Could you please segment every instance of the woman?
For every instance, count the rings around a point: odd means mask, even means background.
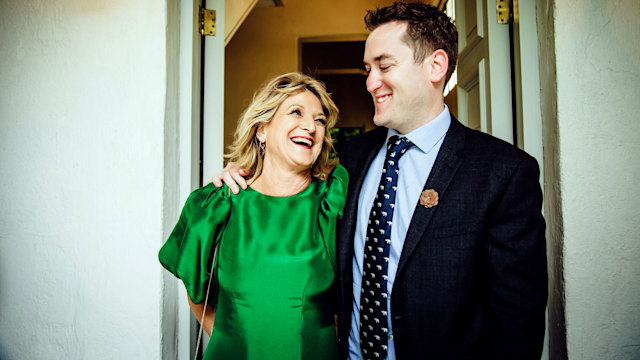
[[[321,83],[305,75],[290,73],[275,78],[257,93],[240,120],[228,158],[243,168],[251,170],[250,186],[236,196],[226,187],[218,188],[211,184],[194,191],[187,200],[179,221],[159,255],[162,266],[184,281],[191,306],[198,319],[206,312],[203,328],[212,335],[204,359],[331,359],[337,356],[334,327],[335,236],[336,220],[341,216],[346,194],[347,180],[346,170],[339,165],[328,175],[335,162],[330,157],[332,145],[329,130],[336,124],[338,110]],[[215,245],[218,249],[208,305],[205,300]]]

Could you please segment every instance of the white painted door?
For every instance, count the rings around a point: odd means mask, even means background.
[[[514,144],[513,125],[509,28],[507,24],[498,24],[496,18],[496,0],[455,0],[455,12],[456,22],[459,32],[458,87],[458,115],[461,122],[472,128],[486,132]]]
[[[179,110],[179,185],[180,205],[184,204],[187,197],[194,189],[207,182],[212,175],[221,171],[223,162],[224,68],[224,26],[225,0],[180,0],[180,33]],[[176,280],[176,292],[178,299],[176,338],[177,348],[177,360],[189,360],[194,358],[198,324],[190,309],[182,283]],[[216,11],[216,35],[201,37],[198,28],[200,7]],[[164,358],[175,358],[171,352],[166,352]],[[206,347],[206,334],[201,348]]]
[[[216,36],[204,36],[204,69],[203,84],[204,88],[203,101],[203,171],[204,183],[208,182],[211,176],[221,172],[223,166],[224,140],[224,94],[225,24],[225,0],[204,0],[206,9],[216,10]]]
[[[202,0],[204,9],[216,10],[215,36],[203,36],[204,45],[203,64],[202,127],[202,184],[206,184],[213,174],[220,173],[223,167],[224,141],[224,96],[225,22],[225,0]],[[208,343],[209,337],[203,331],[203,340],[201,344],[202,354]]]

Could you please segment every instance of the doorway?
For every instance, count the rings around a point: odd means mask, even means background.
[[[373,122],[374,107],[370,96],[366,90],[366,80],[367,74],[362,65],[362,56],[367,35],[358,36],[301,38],[299,42],[300,72],[311,76],[323,82],[340,111],[339,118],[335,128],[331,129],[331,134],[334,141],[334,148],[338,154],[343,144],[353,137],[377,127]]]
[[[268,79],[279,74],[292,71],[302,71],[318,77],[326,83],[341,110],[341,118],[338,127],[373,129],[371,100],[365,89],[365,76],[362,72],[361,57],[356,61],[353,52],[363,51],[365,38],[362,19],[365,9],[389,5],[394,1],[354,1],[347,5],[340,1],[328,0],[323,2],[309,1],[291,1],[278,8],[254,8],[225,49],[224,72],[224,95],[216,100],[224,99],[224,148],[232,142],[233,134],[239,114],[250,103],[253,91]],[[455,14],[461,37],[459,68],[458,85],[449,89],[446,99],[450,108],[464,123],[516,144],[533,156],[542,164],[542,134],[540,110],[536,19],[535,4],[521,4],[515,15],[511,33],[508,25],[501,29],[496,25],[495,2],[484,0],[449,0],[446,7],[460,10]],[[489,47],[488,36],[494,41],[494,33],[496,38],[502,38],[500,50]],[[325,52],[332,55],[317,57],[306,53]],[[513,46],[517,55],[512,63],[509,49]],[[214,172],[204,170],[205,178]],[[512,79],[512,68],[515,75],[516,79]],[[340,100],[348,97],[350,101]]]

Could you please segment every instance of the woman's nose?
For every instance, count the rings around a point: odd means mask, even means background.
[[[301,126],[304,130],[311,132],[309,133],[314,133],[315,131],[315,119],[312,117],[306,116],[308,117],[304,117],[302,121]]]

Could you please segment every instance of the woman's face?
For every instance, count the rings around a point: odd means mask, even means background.
[[[280,105],[271,121],[263,126],[259,127],[256,134],[259,140],[266,143],[264,166],[291,171],[307,171],[313,166],[322,149],[326,126],[326,117],[323,112],[320,100],[310,91],[305,90],[290,96]]]

